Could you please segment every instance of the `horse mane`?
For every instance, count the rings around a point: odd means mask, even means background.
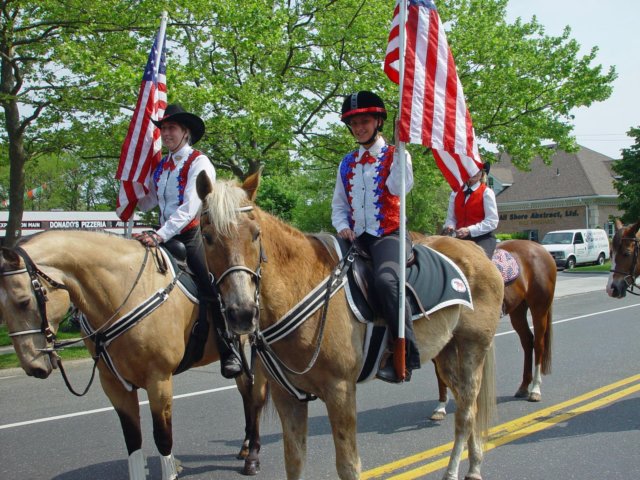
[[[207,214],[210,224],[223,236],[228,237],[237,230],[238,220],[241,207],[249,203],[247,193],[235,182],[231,180],[219,180],[213,183],[211,192],[204,198],[202,208],[203,214]]]

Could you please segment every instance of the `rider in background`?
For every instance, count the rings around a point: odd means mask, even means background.
[[[490,167],[490,163],[485,163],[483,168],[465,182],[458,191],[452,192],[449,201],[447,217],[444,228],[444,234],[453,235],[461,239],[473,241],[481,247],[491,260],[496,246],[496,238],[493,232],[497,228],[499,219],[495,195],[492,189],[487,186],[487,177]]]
[[[196,190],[196,178],[201,171],[205,171],[213,182],[217,176],[213,165],[206,155],[191,147],[204,136],[205,126],[203,120],[194,114],[186,112],[180,105],[174,104],[167,107],[164,117],[157,121],[151,120],[160,129],[163,146],[169,151],[161,160],[152,173],[149,195],[139,200],[138,207],[145,212],[158,205],[160,226],[157,231],[133,236],[146,246],[155,246],[173,239],[183,243],[187,252],[187,263],[195,275],[201,298],[201,306],[207,301],[216,302],[218,297],[213,293],[203,247],[198,214],[201,203]],[[216,332],[217,345],[221,358],[222,375],[226,378],[233,378],[241,374],[241,365],[238,355],[221,337],[226,331],[224,321],[221,317],[219,308],[213,308],[213,321]]]
[[[407,256],[412,252],[409,238],[400,239],[399,234],[399,196],[401,175],[405,175],[406,191],[410,190],[413,184],[413,176],[411,158],[407,153],[405,172],[400,170],[395,147],[387,144],[380,134],[387,115],[383,100],[372,92],[362,91],[346,97],[343,103],[341,120],[346,124],[359,147],[345,156],[339,166],[332,202],[332,223],[339,237],[357,243],[358,247],[368,253],[372,258],[375,293],[381,304],[382,313],[395,339],[398,335],[399,251],[400,241],[405,241]],[[405,380],[410,380],[411,370],[420,368],[420,358],[411,323],[411,309],[405,298],[406,375]],[[395,383],[402,380],[396,373],[390,357],[376,375],[383,380]]]

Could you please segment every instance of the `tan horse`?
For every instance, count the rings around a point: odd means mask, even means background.
[[[143,248],[139,242],[109,234],[85,231],[48,231],[28,238],[16,249],[3,248],[0,257],[0,308],[22,366],[27,374],[39,378],[47,378],[60,362],[47,335],[49,331],[55,332],[70,299],[85,316],[92,329],[104,335],[110,326],[126,324],[127,315],[150,298],[161,298],[148,316],[142,316],[133,326],[104,346],[114,367],[111,371],[102,359],[97,364],[101,384],[119,417],[129,456],[129,477],[134,480],[146,478],[141,446],[142,441],[137,387],[147,390],[153,422],[154,439],[161,456],[163,480],[177,478],[177,466],[172,454],[172,376],[183,357],[188,338],[197,315],[197,306],[174,281],[170,273],[160,273],[150,251]],[[242,394],[247,414],[247,438],[242,446],[251,448],[255,468],[259,446],[258,419],[264,396],[264,381],[259,384],[252,393],[246,380],[240,377],[237,383]],[[193,366],[204,365],[219,360],[213,330],[210,329],[202,359]],[[96,343],[86,338],[85,344],[95,358]],[[49,300],[44,301],[43,290]]]
[[[551,374],[552,352],[552,308],[555,292],[557,269],[553,257],[538,243],[527,240],[509,240],[499,243],[497,248],[509,252],[516,260],[520,269],[519,276],[505,286],[503,309],[505,315],[509,315],[513,327],[519,337],[524,356],[522,381],[515,394],[515,398],[526,398],[532,402],[539,402],[542,398],[542,375]],[[447,394],[446,386],[438,378],[439,403],[429,419],[436,421],[443,420],[446,414]],[[529,326],[527,316],[528,311],[531,312],[533,332]]]
[[[197,188],[204,205],[201,223],[208,265],[218,280],[230,330],[238,334],[253,334],[260,340],[260,332],[276,323],[334,270],[336,261],[319,240],[304,234],[258,208],[253,203],[259,183],[259,173],[249,177],[241,187],[229,182],[212,183],[204,176],[198,177]],[[455,261],[468,277],[473,297],[474,311],[458,305],[447,307],[414,324],[423,363],[435,357],[441,374],[456,398],[455,442],[444,479],[457,479],[460,459],[467,441],[470,463],[467,479],[480,479],[483,445],[481,432],[485,432],[495,404],[495,390],[493,339],[499,319],[503,294],[503,282],[497,270],[474,243],[443,237],[432,243],[435,248]],[[325,402],[333,433],[338,477],[342,479],[359,479],[361,468],[356,442],[356,381],[363,362],[362,347],[366,327],[354,319],[341,289],[330,301],[325,316],[322,308],[296,329],[269,345],[278,364],[292,387],[316,396]],[[270,381],[274,401],[282,423],[287,480],[302,479],[306,453],[308,403],[298,400],[280,384]]]

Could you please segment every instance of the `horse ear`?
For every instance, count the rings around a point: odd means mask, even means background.
[[[7,248],[3,247],[1,248],[0,263],[0,271],[9,271],[18,269],[20,262],[20,258],[16,252]]]
[[[614,224],[615,222],[615,229],[616,231],[623,227],[624,226],[622,222],[619,218],[616,218]]]
[[[213,186],[210,178],[205,171],[201,171],[198,175],[196,179],[196,188],[199,198],[203,201],[209,193],[211,193]]]
[[[264,166],[260,166],[258,171],[248,176],[243,183],[242,187],[246,192],[249,200],[254,201],[257,195],[257,191],[259,186],[261,174]]]
[[[638,235],[640,228],[640,221],[637,221],[631,228],[631,232],[632,232],[634,236],[638,236]]]

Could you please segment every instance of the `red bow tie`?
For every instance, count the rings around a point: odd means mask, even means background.
[[[172,156],[171,156],[164,162],[163,167],[163,171],[168,170],[172,171],[175,169],[176,165],[174,161]]]
[[[365,164],[368,163],[374,163],[376,162],[376,158],[369,153],[369,151],[365,151],[361,158],[359,159],[358,159],[357,163]]]

